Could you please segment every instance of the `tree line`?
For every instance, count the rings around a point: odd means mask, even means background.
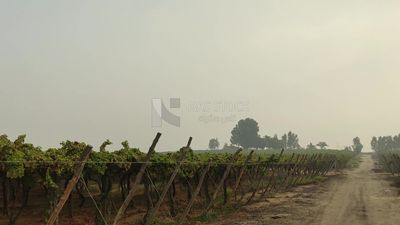
[[[382,151],[389,150],[400,149],[400,133],[399,135],[391,136],[382,136],[376,137],[374,136],[371,141],[371,146],[374,151]]]
[[[257,121],[251,118],[247,118],[239,121],[236,125],[231,132],[230,144],[225,143],[222,149],[225,150],[234,150],[240,147],[246,149],[304,149],[299,143],[299,139],[298,135],[291,131],[279,137],[277,134],[271,136],[267,135],[259,135],[259,127]],[[321,141],[315,145],[311,143],[305,147],[310,150],[319,148],[320,149],[326,149],[329,145],[325,142]],[[214,150],[220,148],[220,144],[217,138],[212,138],[209,142],[209,149]]]

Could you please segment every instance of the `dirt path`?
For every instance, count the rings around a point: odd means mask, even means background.
[[[394,179],[388,174],[374,172],[374,162],[370,155],[362,155],[362,161],[357,169],[347,171],[342,175],[334,177],[319,185],[310,185],[297,188],[292,192],[279,195],[267,202],[258,203],[244,207],[233,215],[211,224],[220,225],[262,225],[266,224],[279,225],[392,225],[396,225],[400,223],[400,203],[399,190],[394,183]]]

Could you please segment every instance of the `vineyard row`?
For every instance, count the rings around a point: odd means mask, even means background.
[[[16,224],[21,215],[28,214],[33,207],[41,211],[37,224],[62,224],[72,218],[85,216],[86,220],[81,224],[143,224],[148,225],[156,223],[183,224],[189,221],[206,219],[215,212],[266,199],[271,193],[285,191],[294,186],[310,182],[323,176],[332,171],[344,168],[354,155],[351,151],[301,151],[286,153],[271,154],[266,151],[245,151],[239,150],[234,153],[197,153],[190,148],[192,139],[178,151],[173,153],[156,153],[155,148],[162,134],[157,134],[147,153],[141,153],[139,149],[131,148],[127,142],[123,142],[121,150],[107,151],[106,147],[112,143],[108,140],[101,145],[99,151],[93,151],[92,147],[84,143],[67,141],[62,143],[60,148],[51,148],[45,151],[40,148],[25,142],[25,136],[20,136],[14,141],[9,140],[7,136],[0,136],[0,171],[1,209],[8,224]],[[34,206],[37,201],[42,203]]]

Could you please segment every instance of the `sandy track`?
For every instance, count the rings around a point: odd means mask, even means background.
[[[226,225],[262,225],[266,224],[279,225],[392,225],[396,225],[400,224],[400,203],[399,190],[394,183],[394,179],[388,174],[374,172],[374,162],[370,155],[362,155],[362,161],[357,169],[347,171],[342,175],[334,177],[319,185],[312,185],[295,188],[293,192],[282,194],[272,199],[268,202],[261,202],[247,206],[237,212],[233,215],[211,224]]]

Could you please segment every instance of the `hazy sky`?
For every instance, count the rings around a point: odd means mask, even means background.
[[[210,137],[218,137],[222,142],[228,142],[231,130],[240,118],[251,117],[258,120],[261,134],[280,134],[291,130],[300,135],[301,144],[323,140],[335,149],[350,145],[353,137],[360,136],[367,149],[372,135],[396,134],[400,132],[400,87],[400,2],[387,0],[344,1],[299,0],[221,1],[216,0],[186,1],[149,0],[143,1],[10,1],[0,0],[0,133],[5,133],[14,138],[17,134],[26,133],[29,141],[44,147],[54,146],[67,139],[84,141],[98,147],[107,137],[117,144],[110,148],[118,148],[121,141],[127,139],[133,145],[146,151],[157,130],[163,133],[159,146],[161,150],[174,150],[185,144],[189,135],[194,137],[193,148],[206,148]],[[170,111],[181,117],[181,128],[164,123],[162,128],[152,128],[151,123],[151,98],[163,98],[166,107],[171,96],[181,98],[181,108]],[[210,115],[215,119],[223,120],[206,123],[205,118]],[[221,111],[217,102],[223,102],[226,107]]]

